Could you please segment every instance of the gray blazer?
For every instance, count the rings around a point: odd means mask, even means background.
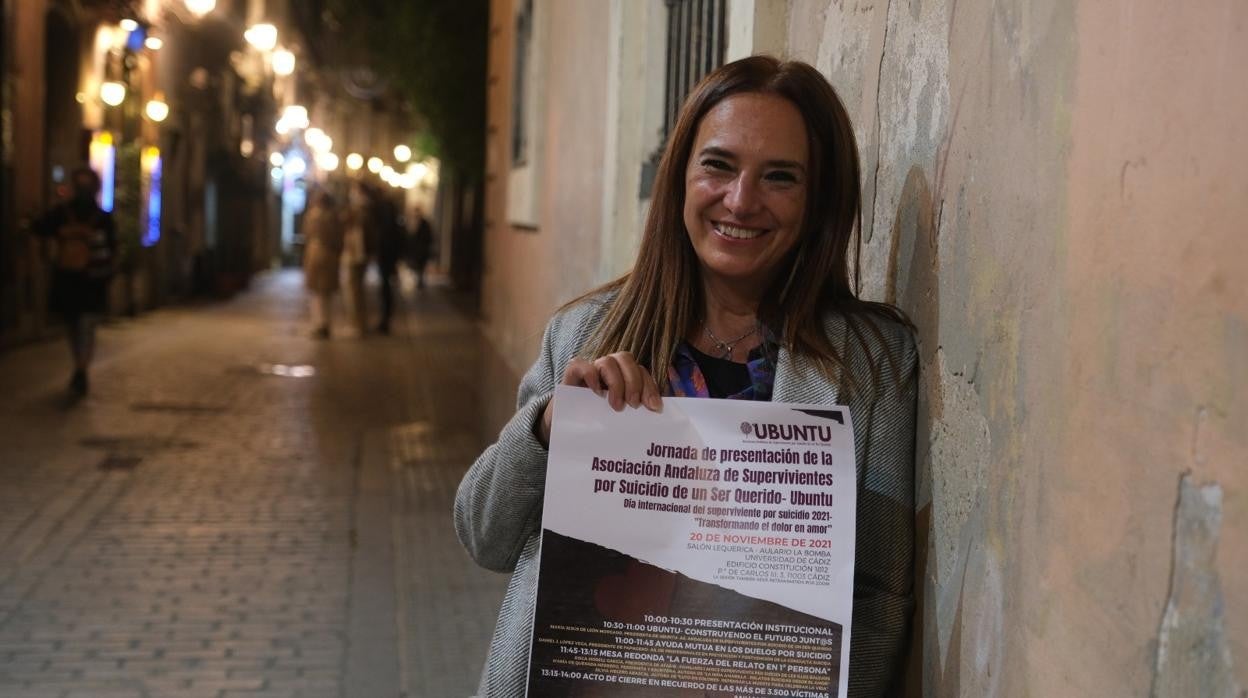
[[[541,516],[547,452],[532,432],[568,362],[580,352],[605,315],[611,297],[582,302],[553,318],[545,331],[539,357],[520,382],[517,413],[468,471],[458,489],[454,510],[456,529],[463,545],[479,565],[492,570],[512,573],[488,654],[479,695],[483,698],[511,698],[525,695],[528,652],[537,588]],[[898,324],[878,321],[888,349],[901,360],[902,388],[893,387],[883,344],[866,332],[871,353],[887,380],[877,396],[861,390],[847,401],[854,423],[858,478],[857,527],[849,693],[850,697],[882,696],[902,673],[911,613],[914,522],[914,459],[917,357],[912,333]],[[839,387],[827,379],[809,359],[780,350],[772,399],[777,402],[841,404]],[[859,351],[849,353],[848,366],[860,385],[871,385],[867,358]],[[849,348],[845,318],[831,313],[824,322],[829,336]]]

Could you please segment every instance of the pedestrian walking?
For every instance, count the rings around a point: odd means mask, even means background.
[[[412,223],[412,232],[409,249],[409,260],[417,279],[417,288],[423,290],[426,285],[425,278],[426,268],[432,253],[433,234],[431,225],[424,215],[422,206],[418,204],[413,208]]]
[[[327,191],[319,191],[313,196],[312,205],[303,218],[303,235],[306,243],[303,264],[305,286],[311,294],[312,310],[314,325],[313,336],[322,339],[330,338],[332,319],[332,300],[339,287],[339,265],[344,246],[343,218],[339,213],[333,198]]]
[[[376,196],[375,222],[377,234],[377,263],[380,280],[380,298],[381,316],[376,329],[379,334],[389,334],[394,308],[398,264],[403,254],[405,232],[399,219],[398,208],[391,196],[378,192]]]
[[[373,214],[371,198],[362,183],[356,183],[351,190],[349,208],[344,218],[344,245],[342,257],[342,267],[347,279],[347,290],[351,322],[361,337],[366,333],[368,312],[364,286],[365,277],[369,259],[369,234],[370,218]]]
[[[77,396],[85,396],[89,390],[88,372],[94,355],[96,326],[106,310],[110,279],[115,274],[118,244],[114,221],[111,215],[101,209],[97,202],[101,181],[94,171],[85,166],[74,170],[71,176],[71,198],[51,209],[35,226],[36,232],[54,243],[50,307],[64,319],[74,366],[69,388]]]

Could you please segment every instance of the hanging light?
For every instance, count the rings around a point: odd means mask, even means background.
[[[154,51],[159,51],[163,46],[163,41],[161,38],[154,36],[150,36],[145,39],[144,44],[147,49]]]
[[[272,54],[272,66],[275,74],[281,76],[286,76],[290,75],[294,72],[296,65],[296,57],[292,52],[286,49],[279,49]]]
[[[216,0],[185,0],[185,5],[189,11],[197,17],[202,17],[212,12],[216,6]]]
[[[322,170],[329,171],[333,171],[337,169],[339,165],[339,157],[335,154],[331,152],[325,152],[317,155],[316,160],[318,165]]]
[[[332,150],[333,143],[333,139],[329,136],[320,128],[313,127],[306,130],[304,135],[304,139],[308,146],[318,153],[328,152]]]
[[[393,152],[396,160],[401,163],[406,163],[411,159],[412,155],[411,148],[404,144],[400,144],[395,147]]]
[[[263,51],[271,51],[276,47],[278,38],[277,28],[273,24],[267,23],[261,23],[250,26],[244,33],[244,37],[248,43],[257,49]]]
[[[368,159],[367,163],[367,167],[370,172],[377,174],[383,170],[383,162],[380,157],[373,156]]]
[[[148,101],[145,107],[145,113],[149,119],[158,123],[162,122],[168,117],[170,110],[169,106],[164,100],[163,92],[156,92],[152,99]]]
[[[306,107],[299,105],[292,105],[286,107],[283,111],[281,121],[285,122],[288,127],[294,129],[306,129],[309,125],[308,113]]]
[[[352,171],[357,171],[364,165],[364,158],[358,153],[351,153],[347,155],[345,160],[347,168]]]
[[[126,95],[126,87],[123,83],[111,81],[100,84],[100,97],[103,102],[110,106],[117,106],[124,102]]]

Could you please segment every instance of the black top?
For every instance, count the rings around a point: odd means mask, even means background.
[[[690,345],[689,349],[695,361],[706,380],[709,395],[713,398],[726,398],[744,391],[752,385],[752,381],[747,364],[710,356]]]

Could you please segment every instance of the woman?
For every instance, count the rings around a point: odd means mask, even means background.
[[[556,383],[590,387],[619,410],[626,406],[660,409],[661,394],[848,405],[853,417],[858,474],[855,592],[849,681],[851,697],[885,694],[900,675],[912,603],[913,460],[917,359],[909,322],[893,307],[856,299],[847,252],[860,216],[860,174],[849,116],[827,81],[809,65],[753,56],[727,65],[707,76],[687,100],[662,159],[636,264],[629,274],[565,307],[548,325],[538,360],[521,382],[517,413],[464,477],[454,508],[459,539],[481,566],[513,573],[487,660],[482,696],[522,696],[535,597],[544,476],[553,410],[550,398]]]
[[[339,260],[344,245],[343,228],[331,195],[321,190],[315,195],[312,206],[305,216],[303,223],[303,232],[306,243],[304,262],[305,285],[312,295],[312,312],[315,325],[312,336],[326,340],[331,334],[332,299],[339,286]]]

